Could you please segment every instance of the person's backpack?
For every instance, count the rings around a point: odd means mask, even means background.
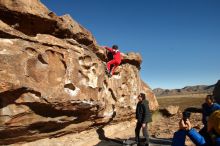
[[[111,52],[107,51],[107,61],[109,61],[113,59],[113,54]]]

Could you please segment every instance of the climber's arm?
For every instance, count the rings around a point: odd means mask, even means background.
[[[105,46],[104,48],[113,53],[114,52],[115,52],[113,49]]]

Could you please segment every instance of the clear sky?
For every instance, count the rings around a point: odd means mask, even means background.
[[[122,52],[126,53],[132,51],[141,53],[143,58],[141,73],[142,79],[153,88],[161,87],[162,88],[181,88],[187,85],[207,84],[215,84],[220,77],[220,0],[41,0],[47,7],[58,15],[62,15],[68,13],[78,22],[91,31],[100,45],[112,46],[113,44],[117,44]]]

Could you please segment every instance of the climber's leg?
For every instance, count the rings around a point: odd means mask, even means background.
[[[114,65],[116,61],[114,60],[112,60],[108,62],[107,65],[107,69],[110,74],[111,69],[111,65]]]
[[[111,75],[113,75],[115,71],[115,70],[119,65],[118,61],[117,63],[116,61],[111,71]]]

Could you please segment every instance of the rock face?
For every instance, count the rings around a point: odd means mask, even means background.
[[[219,79],[215,86],[213,93],[214,96],[216,101],[220,104],[220,81]]]
[[[117,123],[134,118],[134,114],[137,95],[141,92],[145,92],[149,100],[151,110],[155,110],[159,107],[153,91],[140,79],[139,71],[142,60],[140,54],[135,53],[123,54],[123,60],[121,65],[116,71],[116,75],[110,78],[105,73],[106,51],[99,47],[91,33],[76,22],[68,15],[60,17],[51,12],[38,0],[15,0],[11,1],[5,0],[1,0],[0,3],[0,67],[0,145],[10,144],[20,142],[32,141],[47,137],[56,137],[71,133],[75,133],[93,128],[110,122]]]

